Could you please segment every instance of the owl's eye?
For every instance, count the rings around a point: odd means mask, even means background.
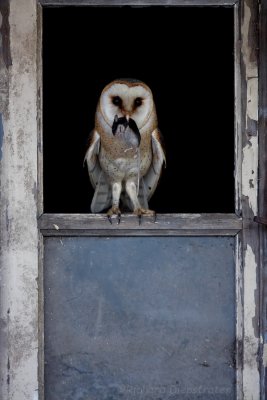
[[[112,103],[117,106],[121,106],[122,102],[122,100],[119,96],[115,96],[114,98],[113,96]]]
[[[138,107],[142,105],[142,98],[138,97],[134,100],[134,103],[135,107]]]

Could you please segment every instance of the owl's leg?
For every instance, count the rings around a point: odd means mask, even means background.
[[[107,215],[108,218],[110,223],[112,224],[112,220],[111,218],[113,214],[117,215],[118,220],[118,224],[120,223],[121,213],[120,209],[119,208],[119,204],[122,187],[122,185],[120,182],[116,182],[112,184],[112,207],[108,210]]]
[[[142,215],[153,216],[155,217],[155,213],[153,210],[147,209],[142,208],[138,199],[137,190],[137,186],[135,182],[131,180],[130,182],[129,179],[126,183],[126,191],[129,196],[131,201],[133,205],[134,211],[133,211],[135,215],[137,215],[139,220],[139,224],[140,226],[141,222]]]

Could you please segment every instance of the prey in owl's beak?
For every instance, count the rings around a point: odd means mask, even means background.
[[[115,116],[112,127],[112,132],[114,136],[117,132],[119,125],[121,125],[126,129],[128,125],[128,121],[127,121],[126,117],[120,117],[119,119],[117,115],[115,115]]]
[[[135,121],[134,120],[130,118],[122,117],[118,118],[118,117],[116,114],[112,125],[112,131],[113,135],[116,135],[117,132],[120,124],[121,125],[125,128],[123,129],[126,130],[129,126],[129,129],[133,132],[136,137],[138,141],[138,146],[139,146],[141,141],[141,137],[140,132]]]

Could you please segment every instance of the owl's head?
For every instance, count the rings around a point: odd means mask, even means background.
[[[102,91],[99,102],[100,111],[108,125],[112,126],[115,116],[130,118],[134,120],[138,128],[141,129],[146,124],[150,117],[154,107],[152,92],[147,85],[140,81],[129,79],[118,79],[107,85]]]

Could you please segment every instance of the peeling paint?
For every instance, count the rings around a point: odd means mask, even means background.
[[[256,48],[253,43],[254,33],[252,30],[255,24],[255,10],[253,10],[253,16],[251,10],[248,3],[254,4],[248,1],[244,1],[244,18],[243,23],[241,27],[242,37],[242,42],[241,51],[245,73],[247,86],[246,91],[246,132],[249,137],[257,135],[258,107],[258,70]]]
[[[263,365],[266,369],[267,365],[267,343],[264,343],[263,348],[263,354],[262,359],[263,357]]]
[[[250,245],[248,245],[245,251],[244,268],[244,313],[246,320],[246,324],[244,340],[244,367],[243,374],[244,382],[243,380],[244,400],[259,399],[259,387],[258,364],[257,360],[258,346],[258,339],[256,335],[254,324],[254,320],[256,313],[256,307],[254,295],[257,288],[257,267],[255,255]]]
[[[243,370],[243,276],[242,249],[241,236],[239,233],[236,237],[235,254],[236,273],[235,277],[236,281],[235,283],[236,293],[236,350],[236,386],[237,400],[239,400],[241,395],[243,392],[243,378],[242,374]]]
[[[257,215],[257,195],[255,194],[257,189],[258,179],[258,141],[257,137],[251,137],[243,149],[242,172],[242,194],[248,198],[249,205],[255,215]]]
[[[243,266],[244,308],[243,355],[243,396],[242,400],[260,400],[259,350],[260,346],[259,335],[259,306],[258,301],[259,289],[257,284],[258,264],[257,266],[258,254],[258,244],[257,229],[252,228],[253,218],[257,214],[258,204],[257,194],[258,186],[258,78],[257,51],[257,36],[256,32],[257,14],[257,2],[252,0],[243,0],[241,8],[243,12],[241,30],[242,37],[241,54],[241,59],[242,71],[245,76],[245,82],[243,82],[241,98],[243,110],[242,130],[243,136],[242,165],[242,181],[241,185],[242,195],[242,204],[244,229],[243,232],[243,242],[244,262]]]
[[[38,400],[39,396],[38,395],[38,391],[35,391],[33,395],[33,400]]]
[[[250,119],[258,121],[258,78],[256,77],[250,77],[247,82],[247,114]]]

